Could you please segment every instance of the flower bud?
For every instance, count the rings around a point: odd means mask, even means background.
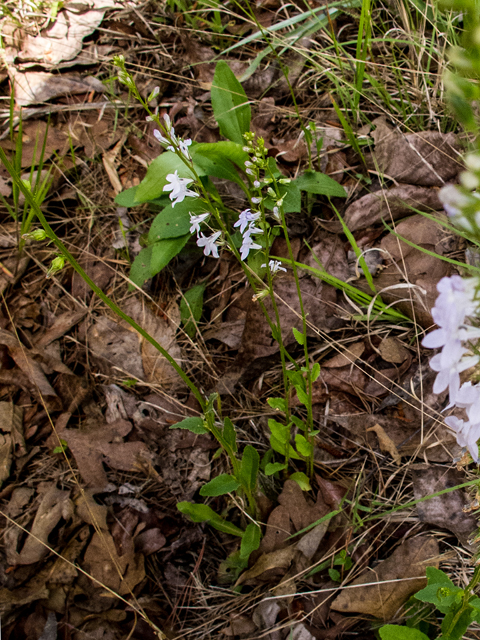
[[[147,102],[149,102],[153,101],[160,92],[160,87],[156,86],[152,91],[148,97],[147,100]]]
[[[57,255],[52,261],[49,269],[46,276],[48,279],[52,275],[62,270],[65,264],[65,257],[60,255]]]
[[[460,182],[466,189],[471,190],[477,189],[479,185],[479,178],[469,171],[465,171],[460,173]]]
[[[43,229],[35,229],[34,231],[27,233],[23,234],[22,238],[27,239],[29,239],[37,241],[42,241],[48,238],[47,234],[46,233]]]

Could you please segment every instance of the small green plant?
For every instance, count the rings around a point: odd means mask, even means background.
[[[441,625],[441,640],[461,640],[469,626],[474,622],[480,623],[480,598],[472,593],[480,580],[480,566],[477,565],[472,578],[465,589],[456,586],[443,571],[433,567],[428,567],[426,571],[428,580],[427,586],[413,596],[419,601],[433,605],[437,611],[444,615]],[[428,636],[419,629],[395,625],[386,625],[379,630],[381,640],[430,640]]]

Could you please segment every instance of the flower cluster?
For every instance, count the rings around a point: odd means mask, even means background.
[[[470,382],[460,385],[460,373],[474,366],[480,361],[480,357],[472,354],[470,349],[464,348],[463,343],[480,338],[480,329],[465,323],[477,310],[479,304],[476,298],[476,289],[479,283],[474,279],[463,279],[457,275],[443,278],[437,285],[439,295],[432,310],[432,316],[438,328],[427,335],[421,344],[428,348],[442,348],[441,352],[434,356],[430,361],[430,367],[438,373],[433,388],[434,393],[441,393],[448,388],[451,407],[456,406],[465,410],[468,417],[466,422],[454,416],[446,417],[445,422],[457,433],[457,440],[461,447],[467,446],[474,460],[478,462],[479,457],[476,443],[480,436],[480,384],[474,385]]]
[[[240,213],[239,218],[233,227],[239,227],[239,230],[242,235],[242,244],[240,250],[241,259],[244,260],[248,257],[250,250],[255,249],[261,249],[262,247],[253,240],[251,236],[254,235],[263,233],[262,229],[255,226],[255,222],[260,218],[261,214],[257,212],[252,213],[250,209],[246,209]]]
[[[166,114],[163,116],[165,129],[168,136],[168,138],[166,137],[157,129],[153,131],[155,138],[170,151],[174,152],[177,151],[185,158],[191,162],[191,158],[188,147],[192,144],[192,139],[181,139],[175,134],[175,130],[171,123],[170,117]]]

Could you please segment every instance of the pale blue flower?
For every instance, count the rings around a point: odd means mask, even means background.
[[[200,247],[204,247],[204,255],[207,256],[212,255],[212,257],[219,258],[218,250],[218,246],[216,242],[221,235],[221,231],[219,231],[206,238],[201,232],[197,239],[197,245]]]

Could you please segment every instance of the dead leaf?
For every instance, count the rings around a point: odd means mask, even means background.
[[[384,360],[391,363],[400,364],[404,362],[409,355],[409,352],[399,340],[393,337],[388,337],[383,339],[378,348],[383,359]]]
[[[376,127],[372,134],[375,144],[375,154],[377,170],[400,182],[425,186],[443,186],[446,182],[454,179],[463,167],[459,159],[460,147],[457,134],[451,133],[446,134],[435,131],[424,131],[419,133],[405,134],[397,129],[393,130],[386,122],[383,116],[373,121]]]
[[[320,237],[312,244],[312,249],[305,253],[305,256],[300,259],[301,262],[315,269],[324,270],[329,274],[345,282],[350,278],[350,271],[344,246],[339,236],[335,234],[327,233],[322,229]],[[309,274],[306,270],[304,273]]]
[[[16,105],[20,107],[41,103],[60,96],[89,93],[93,91],[100,93],[104,92],[105,88],[101,81],[93,77],[89,76],[68,75],[64,74],[60,75],[36,71],[28,71],[26,72],[12,72],[12,80],[15,84],[15,97]]]
[[[27,34],[24,40],[22,49],[17,56],[22,61],[35,61],[47,67],[57,67],[60,62],[74,59],[82,49],[84,38],[93,33],[101,23],[106,10],[115,6],[115,2],[110,0],[92,0],[89,11],[76,12],[66,9],[59,11],[53,24],[36,36]]]
[[[390,454],[397,465],[401,464],[401,457],[398,452],[397,448],[392,440],[386,433],[382,426],[378,424],[373,425],[375,426],[366,429],[367,433],[372,431],[376,433],[378,438],[380,449]]]
[[[344,613],[359,613],[373,616],[385,620],[393,618],[400,608],[412,594],[426,586],[427,581],[425,576],[426,566],[438,567],[437,557],[439,553],[438,542],[431,536],[419,536],[407,540],[400,546],[386,559],[382,561],[374,568],[370,568],[353,581],[332,603],[331,608]],[[350,588],[358,584],[359,588]],[[370,586],[359,586],[376,583]]]
[[[363,341],[359,341],[345,347],[342,351],[326,361],[322,363],[322,367],[333,368],[337,368],[344,367],[351,364],[361,357],[365,350],[365,345]]]
[[[470,549],[469,539],[479,526],[475,517],[462,511],[468,502],[468,496],[464,490],[456,490],[420,503],[416,507],[420,521],[449,530],[454,533],[463,545]],[[465,482],[465,474],[454,469],[433,465],[418,464],[412,467],[414,495],[416,500],[445,489],[450,488]]]
[[[128,434],[132,427],[130,423],[124,420],[119,420],[111,425],[100,425],[96,428],[85,430],[64,429],[59,436],[66,441],[74,456],[80,473],[87,485],[93,488],[104,488],[108,483],[107,476],[103,466],[104,462],[112,468],[130,472],[136,468],[138,457],[147,453],[147,446],[142,442],[123,442],[122,438]]]
[[[56,559],[52,568],[49,583],[50,587],[53,583],[57,585],[70,585],[77,576],[78,572],[73,563],[77,561],[79,557],[90,538],[90,531],[88,526],[83,528],[70,540],[65,549],[62,549],[61,556]]]
[[[70,497],[70,491],[64,491],[60,490],[52,483],[49,488],[45,493],[40,503],[31,528],[30,534],[27,538],[19,555],[14,552],[15,560],[14,564],[23,565],[32,564],[39,561],[48,554],[48,538],[50,534],[57,525],[61,518],[68,521],[73,516],[73,507]]]
[[[151,309],[142,303],[138,298],[134,298],[125,305],[126,312],[152,337],[162,346],[177,363],[182,364],[182,353],[175,336],[177,328],[173,322],[153,313]],[[140,342],[142,361],[146,381],[163,386],[173,384],[182,384],[179,376],[170,364],[151,343],[140,337]],[[174,310],[171,306],[168,312],[172,321],[174,313],[178,314],[178,305]]]
[[[97,533],[96,531],[86,551],[83,564],[83,568],[102,584],[122,595],[128,594],[145,578],[144,559],[141,554],[135,554],[132,540],[122,556],[118,556],[112,536],[107,532]]]
[[[296,551],[294,546],[288,547],[271,552],[262,554],[255,564],[241,575],[235,586],[242,584],[254,583],[258,578],[262,581],[267,581],[271,579],[274,574],[277,577],[283,575],[290,565],[295,555]]]
[[[27,167],[31,167],[37,165],[43,157],[43,161],[48,160],[56,151],[60,157],[63,157],[69,148],[68,136],[62,131],[52,125],[48,126],[44,121],[36,120],[24,124],[22,131],[22,153],[21,164],[22,168]],[[7,152],[7,156],[14,150],[17,143],[17,134],[13,141],[9,139],[0,141],[0,146]]]
[[[387,189],[383,189],[364,195],[349,205],[344,214],[344,221],[351,232],[356,231],[381,222],[383,218],[389,224],[393,221],[412,214],[412,208],[422,211],[442,210],[442,206],[438,197],[438,189],[415,186],[410,184],[401,184]]]
[[[160,529],[156,528],[146,530],[135,536],[135,549],[139,552],[146,556],[156,552],[166,545],[166,539]]]
[[[94,499],[94,491],[85,488],[79,495],[75,501],[75,512],[84,522],[104,530],[108,530],[107,521],[106,521],[108,510],[106,506],[98,504]]]
[[[202,335],[205,341],[213,339],[217,340],[225,344],[231,349],[236,350],[240,347],[245,325],[245,318],[240,320],[235,320],[228,322],[224,322],[216,326],[214,326],[206,330]]]
[[[45,347],[56,340],[63,336],[83,318],[87,314],[87,309],[80,309],[82,310],[63,313],[55,318],[53,325],[47,329],[36,343],[36,347]]]

